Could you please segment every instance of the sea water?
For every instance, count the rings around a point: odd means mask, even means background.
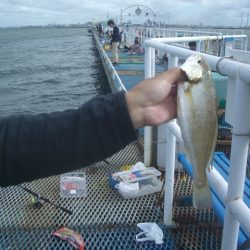
[[[85,102],[95,96],[101,94],[105,94],[110,92],[109,86],[97,52],[93,37],[83,28],[12,28],[10,29],[0,29],[0,117],[16,114],[23,114],[40,113],[58,111],[80,107]]]

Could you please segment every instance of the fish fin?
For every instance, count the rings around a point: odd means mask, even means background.
[[[203,210],[201,209],[211,208],[212,204],[212,202],[210,190],[207,182],[204,186],[200,187],[197,187],[194,183],[193,188],[193,205],[196,209]]]

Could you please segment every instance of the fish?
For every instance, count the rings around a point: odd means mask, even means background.
[[[177,97],[177,120],[181,130],[185,149],[187,153],[188,158],[192,165],[193,179],[193,206],[200,210],[212,207],[212,202],[211,195],[206,175],[206,169],[210,170],[210,165],[213,153],[215,148],[218,130],[216,109],[217,105],[215,88],[211,76],[211,71],[205,58],[198,54],[189,56],[180,68],[185,72],[189,80],[182,84],[178,84]]]

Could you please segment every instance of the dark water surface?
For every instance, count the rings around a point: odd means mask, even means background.
[[[92,38],[84,28],[21,28],[19,29],[0,29],[0,116],[7,116],[12,114],[35,113],[58,111],[72,108],[76,108],[94,96],[100,94],[105,94],[110,92],[107,80],[100,61]]]

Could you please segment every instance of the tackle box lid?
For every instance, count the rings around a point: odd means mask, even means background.
[[[136,182],[154,177],[159,177],[161,174],[161,172],[155,168],[153,167],[149,167],[141,170],[133,170],[117,172],[112,174],[112,178],[117,181],[120,182],[122,182],[121,181],[130,183],[132,182]]]

